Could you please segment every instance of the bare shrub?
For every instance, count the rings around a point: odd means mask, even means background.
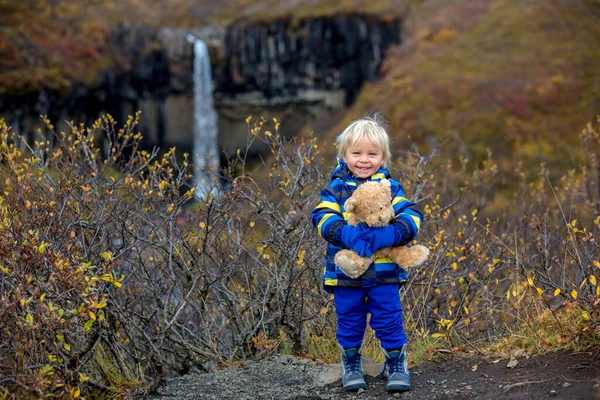
[[[248,170],[244,152],[231,162],[224,175],[230,186],[191,205],[194,189],[181,193],[191,176],[187,159],[177,160],[173,149],[162,154],[137,150],[141,135],[133,131],[137,118],[131,118],[123,129],[117,130],[111,116],[103,117],[90,128],[74,127],[71,132],[56,135],[57,146],[51,148],[48,141],[36,143],[24,153],[14,143],[23,143],[3,125],[1,201],[2,219],[2,311],[2,375],[0,385],[16,394],[68,396],[103,393],[115,395],[150,381],[154,391],[165,374],[184,373],[195,367],[202,370],[273,350],[284,334],[298,353],[303,349],[303,335],[306,324],[321,317],[329,300],[321,294],[320,281],[321,248],[310,221],[310,212],[320,189],[318,146],[314,139],[286,144],[276,131],[259,134],[263,121],[251,131],[249,144],[260,139],[274,152],[273,165],[261,164],[262,183]]]
[[[452,346],[465,345],[472,350],[477,350],[476,342],[483,340],[489,343],[527,328],[531,347],[544,348],[578,341],[583,346],[597,346],[600,338],[600,287],[596,281],[600,270],[598,241],[599,215],[599,171],[597,154],[600,149],[597,128],[590,124],[581,133],[583,156],[577,170],[572,170],[558,182],[550,182],[545,165],[541,165],[537,181],[527,181],[519,163],[514,163],[515,175],[521,177],[518,182],[503,183],[491,151],[480,168],[468,171],[464,168],[466,161],[437,163],[432,157],[439,153],[441,147],[436,148],[430,156],[423,156],[415,149],[405,154],[399,171],[408,193],[413,193],[426,215],[425,228],[419,233],[419,242],[428,241],[433,253],[426,265],[412,273],[405,292],[407,325],[413,334],[445,338]],[[540,323],[543,327],[545,334],[538,334]],[[560,312],[568,313],[568,318],[561,317]]]
[[[56,146],[42,140],[21,151],[22,140],[3,124],[0,145],[0,339],[0,391],[12,398],[39,397],[117,396],[143,386],[147,392],[155,391],[164,376],[228,364],[283,348],[296,353],[312,352],[321,356],[336,351],[331,300],[321,287],[325,242],[316,235],[309,213],[317,205],[333,164],[315,138],[283,140],[276,120],[272,130],[264,119],[250,125],[248,145],[232,158],[204,197],[198,199],[188,185],[192,177],[188,157],[178,158],[174,150],[146,152],[137,148],[141,135],[134,130],[138,117],[131,117],[120,130],[109,115],[89,127],[72,127],[71,132],[54,134]],[[433,249],[430,258],[423,267],[410,271],[404,294],[406,328],[410,337],[444,338],[449,345],[476,348],[479,340],[493,341],[534,321],[560,329],[563,336],[532,334],[531,344],[550,347],[578,336],[583,344],[598,343],[598,287],[599,171],[597,155],[600,148],[597,128],[590,124],[581,135],[586,156],[578,168],[558,182],[550,182],[542,168],[537,182],[527,182],[518,164],[514,167],[521,180],[503,187],[507,207],[498,207],[499,170],[491,152],[482,166],[470,170],[466,159],[439,161],[443,145],[425,157],[415,148],[400,156],[393,172],[427,216],[417,241]],[[271,156],[258,163],[247,160],[249,148],[258,141],[271,150]],[[576,322],[567,324],[564,314]]]

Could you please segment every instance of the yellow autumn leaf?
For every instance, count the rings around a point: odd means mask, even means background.
[[[527,281],[530,286],[534,286],[534,283],[532,278],[530,276],[529,278],[528,276]]]
[[[590,317],[587,311],[583,311],[582,314],[583,318],[587,320],[591,318]]]
[[[50,244],[46,242],[43,241],[39,246],[38,248],[38,252],[39,254],[43,254],[47,248]]]
[[[571,293],[572,298],[575,300],[577,299],[577,296],[578,294],[576,290],[573,290]]]
[[[536,290],[540,296],[542,296],[544,292],[543,291],[541,288],[536,288]]]
[[[561,293],[561,289],[559,288],[558,288],[554,291],[554,295],[555,297],[557,296]]]
[[[590,283],[594,286],[598,285],[597,284],[597,280],[595,276],[594,275],[590,275],[589,278]]]
[[[510,300],[511,294],[509,289],[506,294],[506,299],[509,300]]]
[[[320,314],[326,314],[328,310],[327,309],[326,307],[322,307],[320,310]]]
[[[434,333],[430,336],[435,339],[439,338],[446,337],[446,334],[440,333]]]
[[[598,268],[600,268],[600,262],[596,260],[593,261],[594,265]]]

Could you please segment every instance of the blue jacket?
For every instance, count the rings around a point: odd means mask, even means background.
[[[365,179],[356,178],[350,171],[345,163],[338,159],[338,167],[334,170],[330,182],[321,193],[321,202],[311,213],[312,222],[317,229],[319,235],[329,242],[326,254],[323,281],[325,290],[332,293],[335,286],[356,287],[369,287],[386,283],[401,283],[407,281],[407,272],[401,268],[389,258],[379,258],[375,260],[364,274],[355,279],[350,278],[335,266],[334,259],[336,253],[343,248],[340,240],[341,228],[347,224],[349,213],[345,212],[344,203],[360,184],[368,180],[378,181],[385,178],[389,179],[391,184],[392,203],[396,216],[392,224],[403,233],[404,239],[398,244],[403,245],[408,243],[414,239],[422,223],[423,215],[414,203],[407,200],[404,196],[404,190],[400,183],[390,178],[389,170],[381,168],[369,178]]]

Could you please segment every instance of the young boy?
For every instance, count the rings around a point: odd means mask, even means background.
[[[380,342],[385,356],[388,379],[386,390],[392,392],[410,390],[410,381],[406,358],[406,338],[402,323],[402,309],[400,304],[399,287],[407,278],[407,272],[389,259],[376,259],[364,274],[353,280],[334,265],[334,256],[341,248],[353,249],[362,256],[370,256],[379,248],[407,244],[416,236],[422,221],[422,214],[413,203],[405,199],[403,187],[396,181],[391,179],[386,166],[390,159],[390,139],[378,115],[372,118],[368,117],[352,122],[337,139],[338,149],[338,165],[332,175],[330,182],[321,193],[322,201],[312,212],[312,220],[320,236],[329,242],[326,254],[323,283],[326,290],[334,295],[338,326],[336,336],[340,347],[343,371],[343,385],[345,390],[357,390],[367,386],[362,369],[360,352],[367,321],[367,313],[371,314],[370,324]],[[344,203],[359,185],[370,180],[378,181],[384,178],[390,179],[395,219],[387,227],[371,228],[361,224],[355,227],[347,224]]]

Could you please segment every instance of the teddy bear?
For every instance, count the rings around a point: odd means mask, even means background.
[[[391,184],[389,180],[383,179],[379,181],[368,181],[358,187],[344,205],[346,212],[350,213],[347,224],[356,226],[360,221],[370,227],[381,227],[387,225],[395,217],[393,208],[391,204]],[[353,250],[347,249],[339,250],[334,259],[335,264],[348,276],[352,278],[357,278],[367,270],[369,266],[376,258],[385,257],[389,258],[404,269],[415,267],[423,263],[429,255],[429,249],[421,245],[415,245],[410,247],[404,246],[395,246],[377,250],[370,258],[361,257]]]

